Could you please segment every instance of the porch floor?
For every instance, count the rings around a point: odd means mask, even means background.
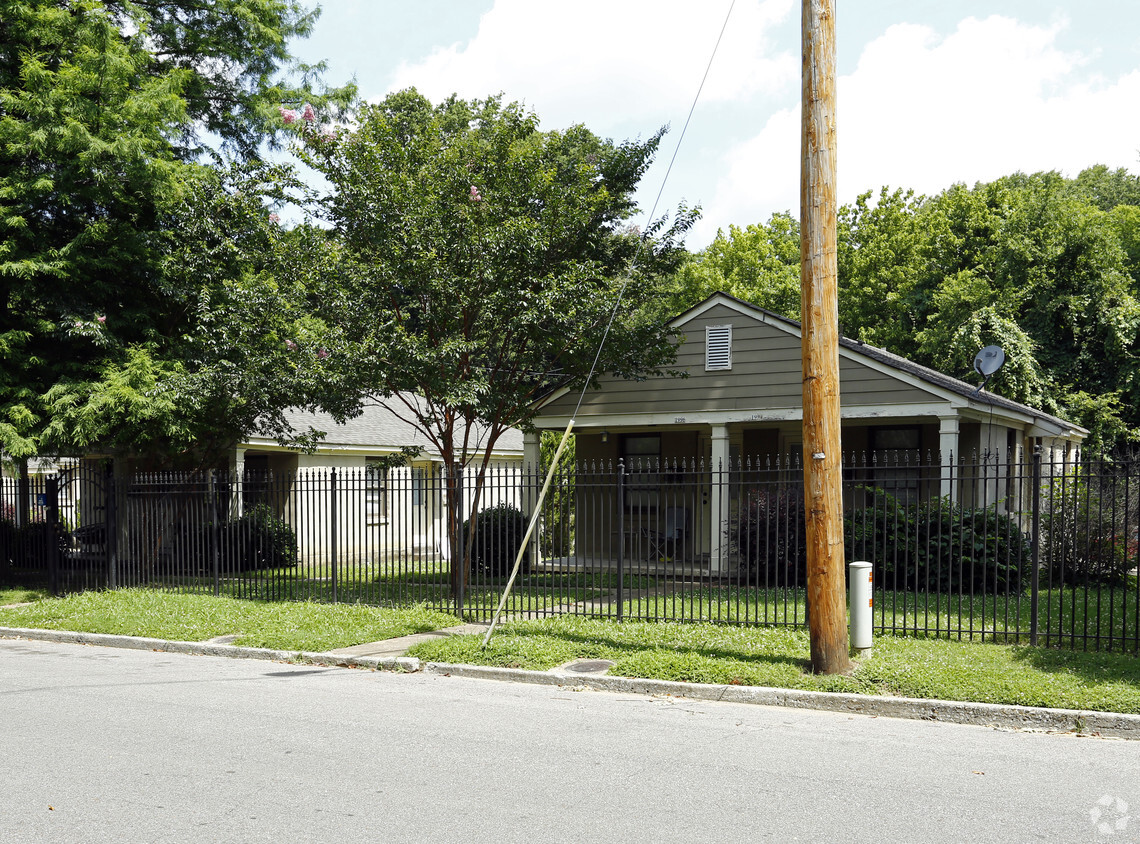
[[[654,561],[641,559],[625,559],[621,564],[623,575],[636,575],[705,578],[716,576],[733,576],[738,572],[739,562],[735,557],[729,559],[724,570],[713,573],[708,554],[703,554],[693,559],[669,560]],[[546,573],[586,573],[617,572],[619,563],[616,557],[586,556],[569,555],[564,557],[544,558],[532,567],[531,571]]]

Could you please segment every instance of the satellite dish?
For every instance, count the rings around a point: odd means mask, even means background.
[[[991,345],[980,350],[974,360],[974,370],[986,380],[1002,367],[1005,360],[1005,353],[999,346]]]

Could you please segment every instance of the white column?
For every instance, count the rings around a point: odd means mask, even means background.
[[[940,496],[945,497],[952,495],[952,484],[948,468],[952,455],[956,462],[960,458],[959,433],[959,420],[957,416],[940,417],[939,439],[940,461],[942,465],[940,489]]]
[[[709,528],[712,532],[709,543],[710,553],[710,573],[721,574],[726,572],[729,564],[729,550],[727,546],[728,521],[729,513],[728,480],[730,468],[730,457],[728,431],[726,425],[713,425],[711,431],[711,467],[710,513]]]
[[[244,460],[246,449],[238,447],[229,454],[228,467],[231,484],[230,517],[235,519],[243,515],[243,496]]]

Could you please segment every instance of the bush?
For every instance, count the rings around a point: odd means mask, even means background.
[[[224,568],[235,571],[248,571],[261,569],[295,566],[297,561],[297,541],[293,529],[273,512],[269,506],[263,503],[250,508],[240,517],[222,525],[220,533],[221,552]]]
[[[61,526],[53,526],[42,520],[32,522],[23,526],[17,526],[14,521],[3,519],[0,523],[0,582],[15,584],[27,584],[42,581],[50,570],[54,544],[56,564],[62,567],[67,564],[71,548],[69,536]]]
[[[878,488],[862,487],[855,491],[863,496],[863,503],[847,511],[844,526],[846,562],[860,559],[872,562],[876,586],[894,590],[952,593],[1018,593],[1021,589],[1021,571],[1030,561],[1029,539],[1011,517],[998,513],[992,508],[965,509],[942,498],[908,503]],[[730,533],[749,583],[769,586],[806,585],[806,546],[803,490],[799,487],[750,490],[742,503],[739,518]]]
[[[755,489],[748,492],[743,500],[736,525],[730,532],[730,538],[740,555],[742,568],[749,583],[772,586],[806,585],[806,546],[803,523],[804,491],[799,487],[782,487],[777,489]]]
[[[508,504],[501,504],[479,511],[474,520],[474,535],[472,541],[472,570],[482,572],[494,577],[507,576],[513,567],[527,529],[527,518],[518,508]],[[523,558],[520,570],[524,573],[529,570],[529,550]],[[464,537],[470,536],[471,520],[463,524]]]
[[[1043,506],[1040,554],[1053,585],[1123,585],[1129,572],[1137,566],[1136,490],[1113,489],[1112,478],[1083,476],[1053,480],[1048,506]]]
[[[847,560],[863,559],[873,563],[876,585],[890,590],[972,594],[1021,593],[1021,567],[1028,567],[1030,560],[1029,539],[1011,516],[998,513],[994,508],[964,508],[943,498],[907,503],[880,489],[864,487],[860,490],[869,501],[846,518]]]

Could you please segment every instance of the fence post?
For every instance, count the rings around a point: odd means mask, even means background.
[[[217,480],[215,471],[211,469],[207,475],[207,501],[210,529],[210,548],[211,570],[215,597],[220,596],[220,533],[219,516],[216,498],[216,491]]]
[[[1034,646],[1038,644],[1039,577],[1040,547],[1040,492],[1042,449],[1040,445],[1035,445],[1032,460],[1032,482],[1033,486],[1032,507],[1031,577],[1031,592],[1030,609],[1031,613],[1030,628],[1030,644]]]
[[[48,546],[46,550],[51,590],[53,595],[59,596],[59,564],[60,538],[62,531],[59,522],[58,487],[58,478],[53,476],[44,478],[44,485],[47,533],[45,540]]]
[[[624,611],[623,605],[624,601],[624,550],[626,538],[625,533],[625,515],[624,498],[625,474],[624,460],[619,459],[618,466],[617,500],[618,522],[618,540],[617,578],[618,582],[617,591],[617,615],[619,622],[623,621]]]
[[[330,472],[330,502],[331,534],[330,538],[331,546],[331,566],[332,600],[334,604],[338,602],[338,590],[337,586],[338,574],[337,570],[338,558],[337,554],[338,532],[337,487],[337,474],[334,466]]]
[[[118,492],[112,464],[106,468],[104,475],[104,493],[105,497],[104,516],[104,534],[106,547],[108,574],[108,587],[113,590],[118,588],[118,565],[119,515],[117,505],[117,498]]]
[[[451,468],[453,476],[454,506],[456,525],[457,546],[453,563],[457,568],[456,614],[462,620],[464,619],[465,601],[465,589],[467,573],[466,542],[463,526],[464,522],[463,515],[466,509],[464,502],[464,473],[462,465],[458,463],[453,463]]]

